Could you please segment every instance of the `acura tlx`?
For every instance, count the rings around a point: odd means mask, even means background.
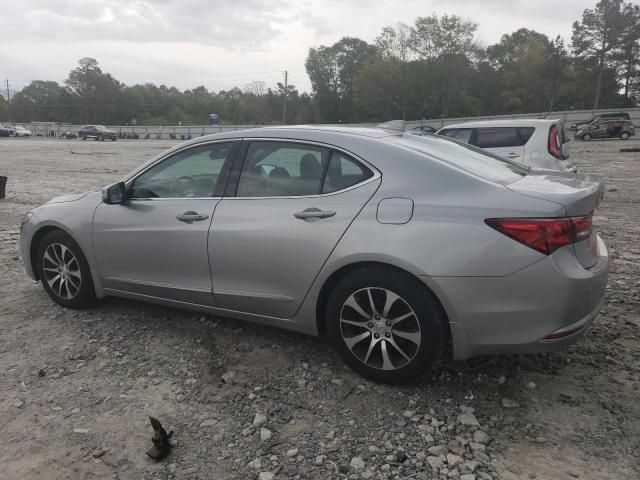
[[[21,253],[29,276],[39,281],[55,303],[77,309],[106,296],[124,297],[248,320],[309,334],[328,336],[340,356],[355,371],[378,382],[401,383],[414,380],[448,355],[460,360],[479,355],[551,351],[576,341],[597,316],[603,300],[608,270],[607,249],[592,227],[592,216],[601,199],[604,185],[597,177],[558,172],[538,172],[457,141],[436,135],[418,136],[385,128],[286,127],[264,128],[204,136],[175,146],[102,191],[61,196],[25,214],[21,229]]]

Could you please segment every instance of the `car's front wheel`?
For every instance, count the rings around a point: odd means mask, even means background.
[[[63,306],[73,308],[82,308],[88,306],[95,301],[96,297],[88,263],[77,243],[67,234],[59,230],[55,230],[45,235],[38,246],[37,253],[37,269],[39,277],[46,291],[55,302]]]
[[[379,266],[367,266],[352,272],[337,282],[329,297],[326,313],[327,328],[330,339],[343,360],[357,373],[374,381],[390,384],[400,384],[414,381],[435,365],[444,356],[446,341],[446,317],[434,295],[415,278],[393,269]]]
[[[586,141],[590,141],[592,138],[593,137],[589,134],[584,134],[582,138]]]
[[[628,132],[624,132],[620,134],[620,139],[625,140],[629,139],[629,135],[630,136]]]

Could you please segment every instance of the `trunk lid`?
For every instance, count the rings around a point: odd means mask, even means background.
[[[599,176],[559,172],[539,171],[532,171],[530,174],[515,182],[510,184],[506,187],[516,193],[546,200],[562,205],[565,209],[566,217],[591,216],[600,203],[604,192],[604,183]],[[596,233],[593,228],[589,237],[573,245],[576,256],[581,264],[586,268],[593,266],[599,259]]]

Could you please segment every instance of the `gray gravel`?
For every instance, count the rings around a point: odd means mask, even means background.
[[[370,383],[347,370],[323,340],[246,323],[131,301],[107,299],[91,310],[70,311],[51,303],[40,285],[27,279],[18,257],[18,228],[23,213],[53,196],[96,188],[119,178],[172,143],[159,141],[88,142],[38,139],[0,139],[0,175],[9,175],[8,198],[0,202],[0,417],[2,479],[87,478],[144,479],[282,479],[286,478],[393,479],[635,479],[639,478],[640,399],[640,154],[617,152],[620,147],[640,146],[640,141],[572,142],[573,157],[581,172],[594,172],[605,176],[609,190],[594,222],[612,253],[611,276],[601,316],[580,342],[561,353],[542,355],[497,357],[491,364],[465,374],[439,369],[412,386],[390,387]],[[174,447],[169,457],[158,464],[145,456],[152,433],[147,416],[157,416],[173,434]]]

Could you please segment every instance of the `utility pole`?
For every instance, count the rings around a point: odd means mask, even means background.
[[[285,69],[284,76],[284,82],[283,103],[283,124],[286,124],[286,115],[287,97],[288,77],[288,73]]]
[[[8,114],[9,118],[9,122],[11,122],[11,117],[10,98],[10,83],[9,79],[6,79],[5,81],[6,85],[7,105]]]

